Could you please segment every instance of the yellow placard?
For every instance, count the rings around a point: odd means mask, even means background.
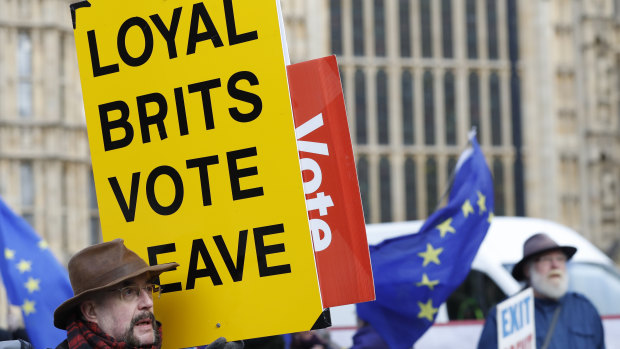
[[[205,344],[221,336],[231,340],[308,330],[318,318],[322,310],[297,152],[276,0],[212,0],[208,1],[162,0],[92,0],[72,5],[74,29],[96,188],[104,240],[123,238],[129,247],[150,263],[178,262],[181,266],[160,276],[165,292],[155,303],[155,315],[163,324],[165,348],[179,348]]]

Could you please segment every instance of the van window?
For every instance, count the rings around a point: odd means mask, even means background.
[[[464,282],[451,295],[446,302],[448,311],[449,320],[468,320],[472,319],[483,320],[491,308],[496,304],[507,297],[504,293],[486,274],[476,270],[471,270]]]
[[[620,297],[617,296],[620,294],[620,276],[617,271],[599,264],[579,263],[568,263],[569,281],[569,289],[584,294],[595,306],[601,315],[615,315],[620,314]]]

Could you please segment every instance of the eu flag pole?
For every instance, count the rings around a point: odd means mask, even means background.
[[[434,213],[426,220],[419,232],[387,240],[375,246],[369,246],[376,294],[376,301],[357,304],[358,316],[372,325],[392,349],[410,348],[433,323],[439,307],[464,280],[469,272],[475,255],[488,230],[493,214],[493,187],[491,175],[483,155],[476,141],[474,133],[470,137],[471,148],[462,154],[458,162],[447,205]]]
[[[9,302],[21,308],[26,330],[32,344],[36,349],[51,348],[55,347],[66,338],[66,332],[55,328],[53,324],[53,313],[58,305],[73,295],[66,269],[58,262],[49,249],[45,241],[40,238],[24,219],[15,214],[0,197],[0,248],[4,255],[0,259],[0,270]]]

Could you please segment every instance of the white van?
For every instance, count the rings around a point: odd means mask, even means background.
[[[597,308],[603,319],[605,330],[605,339],[607,348],[620,348],[620,275],[612,260],[577,232],[569,228],[547,220],[521,217],[495,217],[487,234],[472,264],[472,270],[464,282],[440,308],[435,324],[418,341],[415,346],[421,348],[475,348],[486,316],[490,308],[503,299],[518,292],[523,286],[511,276],[512,266],[522,258],[522,247],[525,240],[535,233],[544,232],[561,245],[577,246],[577,252],[568,264],[568,271],[570,275],[570,289],[586,295]],[[332,325],[329,329],[331,340],[344,349],[351,346],[356,323],[355,305],[330,308]],[[423,221],[372,224],[367,225],[367,237],[369,245],[375,245],[389,238],[417,232],[422,225]]]

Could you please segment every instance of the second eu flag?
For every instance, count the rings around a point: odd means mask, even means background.
[[[371,260],[376,291],[376,301],[357,304],[358,316],[371,324],[389,345],[393,349],[411,348],[414,343],[433,323],[440,306],[465,279],[471,268],[471,264],[488,229],[493,215],[493,185],[491,175],[483,155],[473,135],[470,140],[471,148],[464,152],[459,160],[447,205],[434,213],[427,219],[418,233],[387,240],[378,245],[370,247]]]

